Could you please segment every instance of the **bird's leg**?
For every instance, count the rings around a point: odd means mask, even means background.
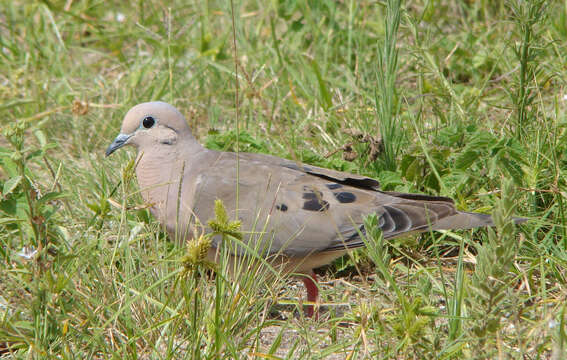
[[[316,303],[317,301],[319,291],[318,290],[317,281],[317,277],[315,273],[316,272],[312,272],[310,276],[306,276],[302,278],[302,279],[307,291],[307,300],[310,302]],[[318,319],[318,308],[314,312],[314,305],[309,304],[307,307],[305,313],[307,317],[312,317],[315,313],[315,319]]]

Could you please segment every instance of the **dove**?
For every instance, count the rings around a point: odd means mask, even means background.
[[[263,249],[263,257],[280,265],[284,264],[286,271],[301,275],[307,291],[307,299],[310,304],[317,304],[318,294],[317,278],[313,270],[329,263],[351,250],[366,246],[360,234],[365,234],[364,217],[375,213],[384,238],[389,239],[411,233],[445,229],[468,229],[493,225],[490,215],[458,211],[450,198],[445,197],[382,191],[376,179],[314,166],[265,154],[224,152],[207,149],[196,140],[184,116],[174,107],[164,102],[148,102],[136,105],[127,112],[123,120],[120,132],[106,150],[106,157],[125,145],[137,148],[136,175],[142,197],[146,203],[151,204],[150,212],[166,229],[170,236],[178,238],[189,237],[191,225],[204,224],[214,217],[214,200],[221,199],[229,216],[240,220],[244,243],[250,248]],[[213,261],[221,240],[214,237],[209,252],[209,260]],[[307,305],[306,312],[308,316],[313,316],[313,305]],[[240,256],[245,249],[239,246],[233,255]]]

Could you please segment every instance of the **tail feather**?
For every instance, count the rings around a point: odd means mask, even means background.
[[[494,226],[491,215],[477,213],[465,212],[458,212],[457,214],[441,219],[431,226],[433,230],[467,229],[482,227]],[[521,224],[528,220],[527,218],[512,218],[516,224]]]

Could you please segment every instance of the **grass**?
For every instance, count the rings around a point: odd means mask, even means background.
[[[0,147],[0,354],[8,358],[307,359],[473,359],[484,358],[565,359],[567,342],[565,318],[567,247],[565,203],[567,142],[565,86],[567,50],[567,4],[557,1],[390,1],[384,2],[234,1],[225,1],[164,3],[152,0],[131,4],[90,0],[30,2],[18,0],[0,3],[0,111],[2,115]],[[133,173],[133,154],[123,151],[106,160],[103,152],[118,132],[123,114],[135,103],[157,99],[171,102],[184,113],[201,142],[212,148],[266,153],[378,178],[385,189],[451,196],[461,210],[493,213],[497,225],[494,230],[431,233],[384,242],[377,231],[368,233],[368,247],[319,271],[324,306],[319,321],[303,318],[298,297],[305,296],[300,283],[253,259],[244,259],[236,279],[229,273],[228,248],[214,271],[187,254],[187,246],[168,238],[142,202]],[[512,213],[532,219],[516,228],[509,221]],[[218,230],[238,244],[237,234]],[[239,105],[235,107],[237,72]]]

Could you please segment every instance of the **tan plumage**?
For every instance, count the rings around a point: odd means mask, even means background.
[[[303,164],[269,155],[239,153],[239,179],[236,172],[237,154],[205,149],[195,140],[183,116],[173,107],[163,102],[152,102],[136,105],[125,116],[120,134],[106,152],[107,156],[123,145],[135,145],[138,150],[138,163],[136,173],[144,200],[153,205],[151,211],[166,227],[169,233],[178,237],[192,233],[188,230],[197,218],[203,225],[214,216],[214,201],[221,198],[231,217],[238,215],[242,222],[242,230],[251,235],[243,237],[253,245],[262,240],[262,246],[269,247],[267,254],[280,254],[278,261],[288,264],[286,270],[311,274],[313,268],[327,264],[350,249],[365,246],[358,233],[364,233],[363,219],[367,214],[377,213],[384,238],[391,238],[412,232],[445,229],[462,229],[493,225],[490,216],[457,211],[450,198],[379,191],[379,181],[365,177]],[[238,203],[235,195],[237,185],[239,189]],[[213,240],[213,247],[219,245]]]

